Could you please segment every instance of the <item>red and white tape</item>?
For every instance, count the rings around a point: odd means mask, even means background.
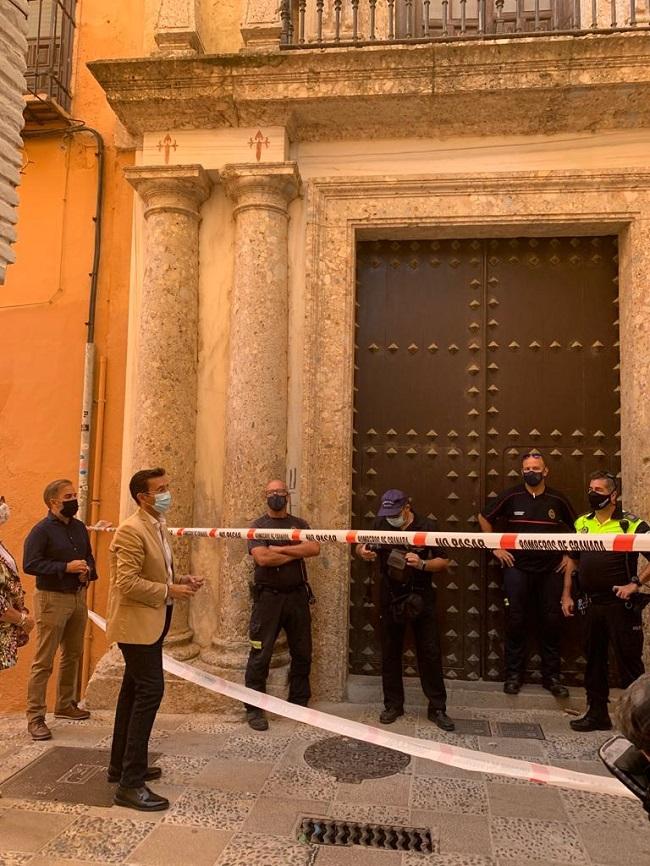
[[[163,652],[163,667],[168,673],[217,693],[286,718],[334,733],[447,765],[479,773],[495,774],[537,783],[598,794],[606,794],[636,799],[632,793],[613,777],[592,775],[526,761],[489,754],[427,739],[421,739],[391,732],[309,708],[296,705],[275,697],[253,690],[177,660]],[[88,611],[89,618],[102,630],[106,630],[106,620],[93,611]]]
[[[311,529],[197,528],[168,528],[171,535],[182,537],[205,537],[219,539],[232,539],[278,541],[283,540],[329,542],[353,544],[366,543],[393,545],[407,544],[415,547],[436,546],[447,548],[526,550],[556,552],[606,551],[621,552],[641,552],[650,551],[650,534],[625,534],[513,533],[412,532],[342,529]]]

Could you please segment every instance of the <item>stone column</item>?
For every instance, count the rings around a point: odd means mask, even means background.
[[[230,357],[226,420],[223,513],[223,526],[244,526],[264,510],[263,487],[269,478],[285,478],[287,437],[288,261],[287,235],[289,202],[299,193],[300,179],[295,163],[269,163],[264,165],[242,164],[226,166],[221,175],[227,193],[234,203],[235,235],[235,261],[231,302]],[[217,668],[241,674],[248,654],[247,628],[250,605],[248,585],[253,572],[244,542],[224,542],[219,583],[219,630],[209,651],[203,654],[204,661]],[[276,667],[287,659],[279,658],[275,662]]]
[[[204,48],[201,37],[200,0],[160,0],[158,15],[154,31],[154,38],[159,49],[164,55],[183,57],[200,55],[204,53]]]
[[[280,0],[242,0],[242,21],[240,31],[247,51],[266,51],[279,49],[282,29]]]
[[[132,470],[163,465],[171,479],[173,498],[169,519],[174,525],[191,526],[193,513],[197,392],[199,237],[200,207],[210,194],[211,182],[201,165],[126,168],[125,175],[144,203],[144,273],[140,300],[135,389],[133,404],[137,415],[133,424]],[[188,604],[176,602],[170,632],[166,641],[167,649],[180,659],[190,658],[199,654],[188,621]],[[188,540],[173,542],[177,573],[190,572],[190,549]]]

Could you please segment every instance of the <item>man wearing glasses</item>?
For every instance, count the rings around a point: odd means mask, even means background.
[[[556,697],[568,697],[568,691],[560,682],[560,643],[562,624],[561,600],[565,574],[573,572],[573,560],[563,553],[514,550],[495,550],[494,554],[502,567],[506,609],[505,661],[506,669],[504,692],[515,696],[521,689],[526,667],[528,619],[532,612],[537,620],[541,660],[542,685]],[[522,483],[504,491],[496,500],[488,502],[478,519],[482,532],[492,532],[495,523],[501,522],[505,532],[519,533],[574,532],[575,512],[564,494],[545,485],[549,470],[541,453],[533,450],[522,457]]]
[[[312,653],[310,604],[314,600],[309,586],[304,559],[320,554],[320,545],[316,542],[306,542],[253,540],[247,545],[255,564],[254,581],[252,589],[253,603],[249,631],[251,647],[245,675],[245,686],[264,693],[274,646],[281,629],[285,631],[291,659],[289,674],[289,689],[288,700],[293,703],[306,706],[311,695],[309,679]],[[267,482],[264,493],[268,510],[250,525],[254,528],[287,529],[309,529],[307,522],[290,514],[288,510],[289,494],[285,482],[276,479]],[[255,731],[268,730],[268,722],[262,710],[246,704],[248,725]]]
[[[642,596],[638,595],[640,585],[650,579],[650,564],[637,577],[638,553],[628,552],[582,551],[579,556],[578,582],[581,593],[581,609],[585,614],[585,634],[587,665],[585,675],[587,710],[584,716],[570,722],[571,729],[581,732],[612,729],[608,708],[608,654],[610,640],[613,647],[621,687],[626,688],[645,672],[643,662]],[[600,471],[591,475],[587,496],[591,510],[577,519],[575,526],[578,533],[597,533],[632,534],[650,532],[650,526],[636,515],[623,510],[619,503],[615,475]],[[574,603],[570,576],[566,576],[561,608],[566,617],[574,616]]]

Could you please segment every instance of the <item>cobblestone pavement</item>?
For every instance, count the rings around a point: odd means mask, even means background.
[[[0,866],[80,866],[84,864],[128,864],[134,866],[310,866],[425,866],[570,866],[650,866],[650,823],[636,801],[561,790],[491,775],[473,774],[417,758],[385,767],[392,775],[350,782],[354,771],[310,766],[304,759],[305,750],[332,734],[273,717],[269,732],[255,733],[242,722],[227,722],[209,715],[165,715],[158,718],[151,745],[164,776],[151,787],[171,800],[170,811],[146,815],[110,805],[111,791],[101,767],[110,740],[112,713],[97,710],[89,721],[73,723],[47,718],[55,737],[46,743],[33,743],[26,735],[23,716],[0,715]],[[448,713],[462,722],[463,733],[442,735],[427,719],[424,705],[415,702],[391,730],[597,774],[606,773],[595,752],[607,734],[576,735],[569,730],[567,711],[582,709],[579,690],[564,707],[536,686],[527,686],[518,697],[507,697],[493,686],[474,689],[464,684],[452,684]],[[430,830],[433,853],[386,851],[357,846],[313,845],[299,839],[300,819],[308,817]],[[378,725],[379,703],[318,704],[319,709]],[[521,722],[523,737],[499,736],[513,731],[498,724]],[[311,754],[332,755],[332,749],[312,749]],[[65,772],[54,756],[71,764]],[[58,748],[36,767],[31,763]]]

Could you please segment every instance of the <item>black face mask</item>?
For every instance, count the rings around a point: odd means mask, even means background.
[[[269,508],[274,511],[281,511],[285,509],[287,503],[288,497],[285,495],[275,494],[267,496],[267,503]]]
[[[587,495],[590,507],[594,510],[599,510],[608,506],[611,501],[611,492],[607,494],[589,490]]]
[[[534,471],[524,471],[523,476],[524,482],[531,487],[537,487],[542,481],[544,477],[542,472]]]
[[[63,517],[68,518],[72,518],[78,513],[79,507],[77,499],[70,499],[63,502],[60,513]]]

